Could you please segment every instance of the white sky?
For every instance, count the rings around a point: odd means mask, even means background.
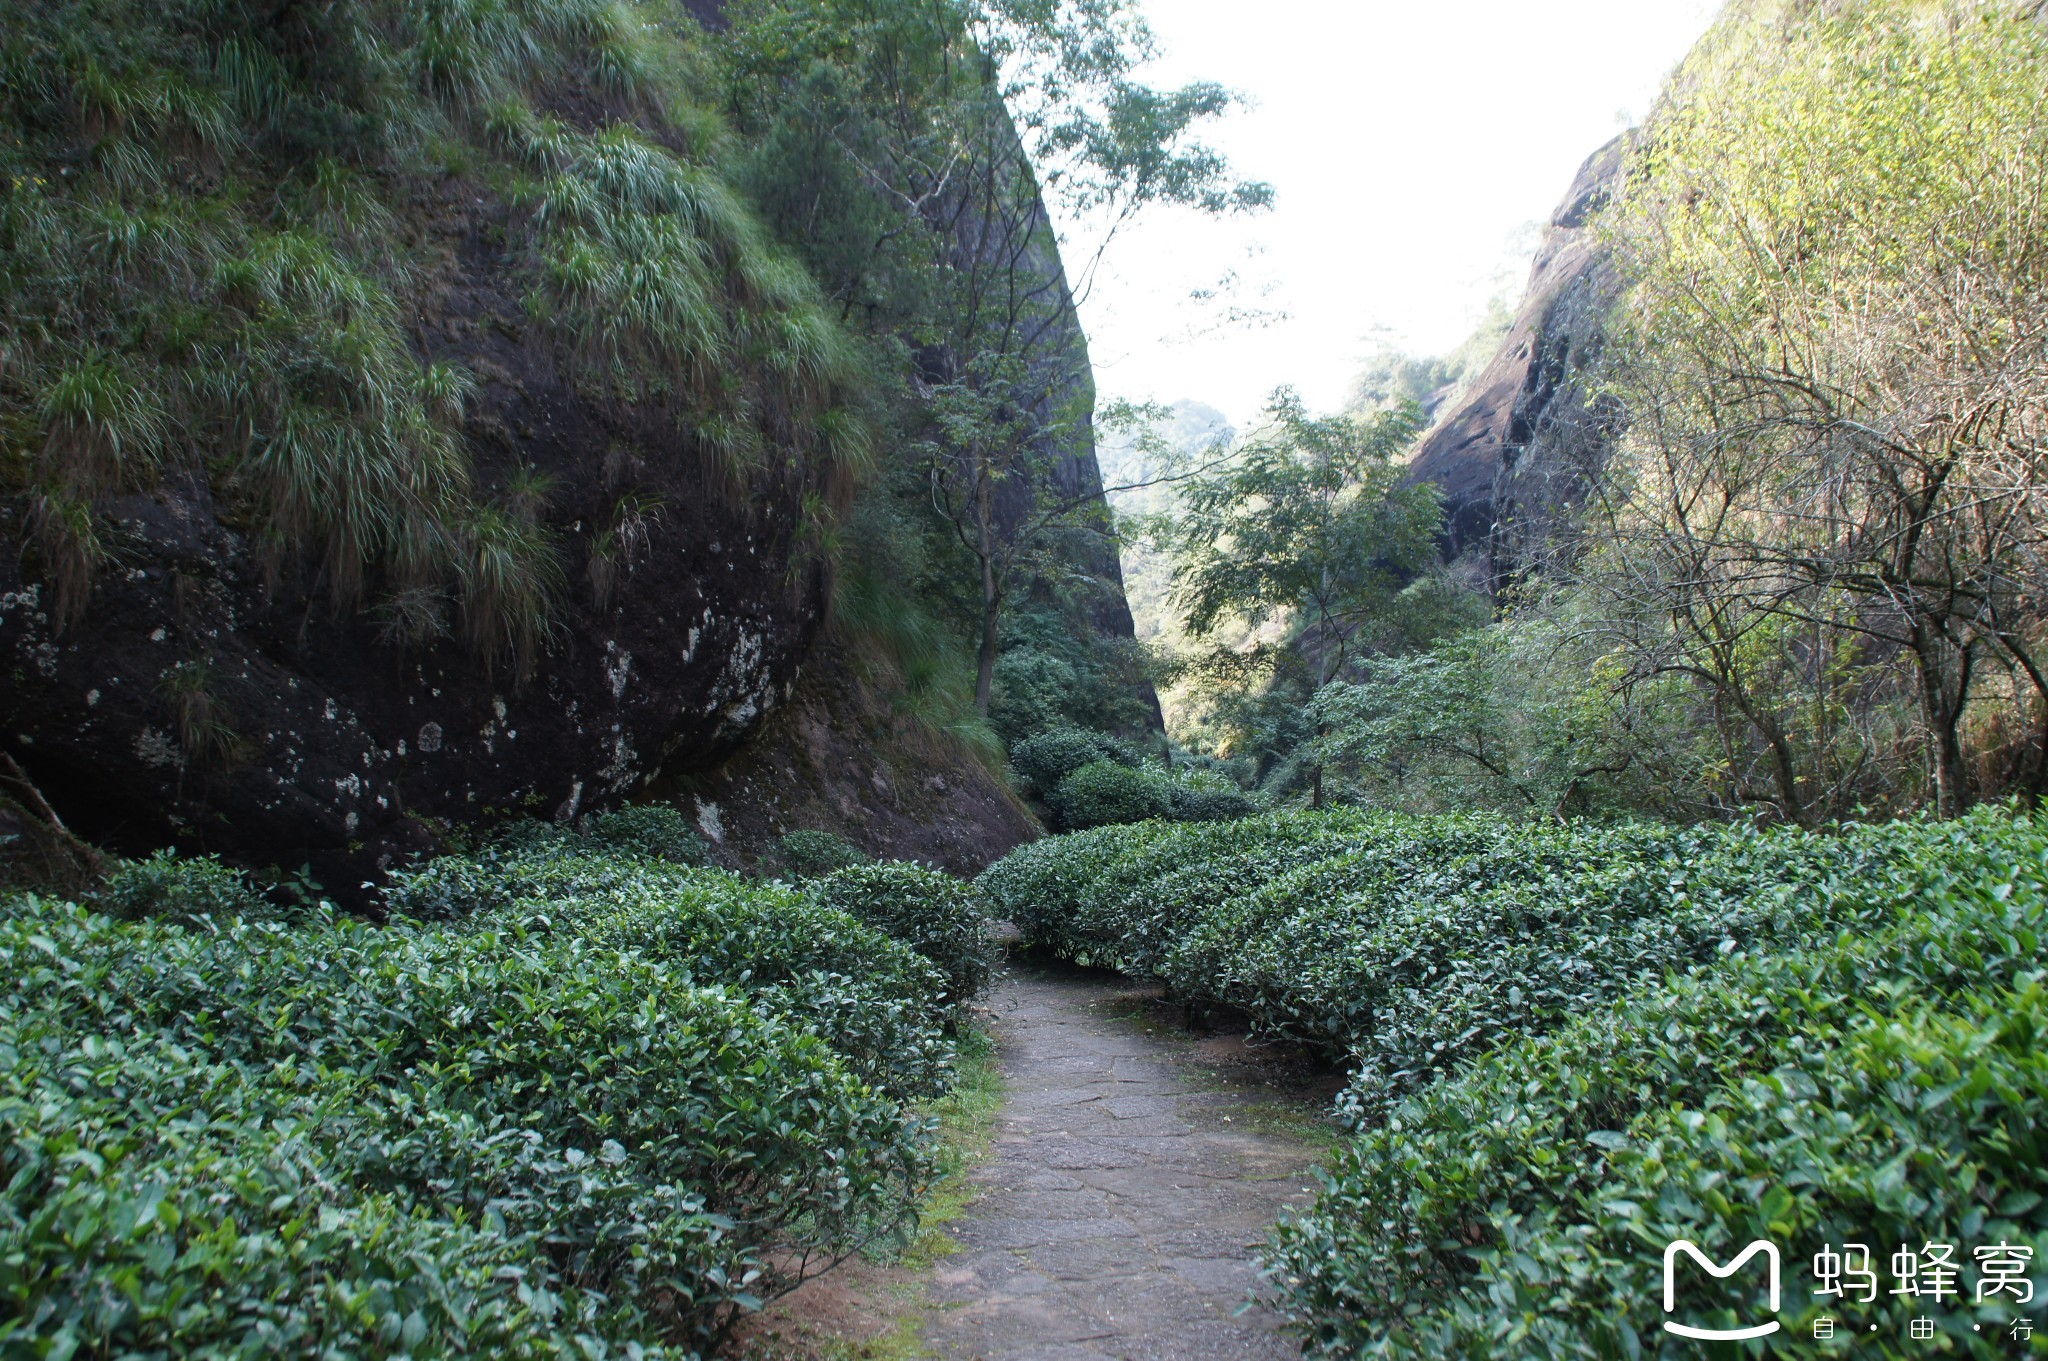
[[[1221,223],[1163,210],[1118,235],[1081,307],[1103,396],[1207,402],[1243,429],[1276,385],[1296,385],[1313,408],[1335,409],[1364,358],[1383,342],[1427,354],[1456,347],[1496,293],[1519,297],[1536,236],[1586,156],[1648,110],[1663,78],[1710,23],[1716,0],[1148,0],[1144,8],[1164,51],[1149,77],[1159,84],[1211,78],[1248,95],[1256,105],[1210,127],[1204,139],[1230,156],[1239,174],[1273,183],[1277,202],[1269,213]],[[1234,270],[1241,280],[1235,304],[1288,315],[1264,325],[1216,326],[1228,304],[1189,301]],[[1069,248],[1070,267],[1078,268],[1085,249]]]

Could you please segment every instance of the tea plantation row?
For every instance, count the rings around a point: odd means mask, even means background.
[[[2048,823],[1989,810],[1961,821],[1809,831],[1720,828],[1506,826],[1480,819],[1289,813],[1213,827],[1156,823],[1091,831],[1027,847],[985,873],[981,886],[1031,937],[1073,958],[1160,978],[1189,1004],[1237,1007],[1263,1032],[1302,1039],[1356,1066],[1342,1107],[1355,1129],[1315,1204],[1277,1229],[1267,1265],[1316,1356],[1629,1356],[1695,1347],[1663,1332],[1661,1250],[1680,1237],[1727,1257],[1757,1237],[1782,1245],[1789,1275],[1828,1243],[1914,1244],[2012,1245],[2048,1262],[2048,998],[2043,992]],[[1935,1317],[1942,1348],[2011,1356],[2012,1291],[1977,1308],[1972,1266],[1956,1302],[1892,1295],[1851,1307],[1857,1328],[1904,1340],[1909,1313]],[[1789,1284],[1785,1334],[1811,1346],[1811,1319],[1832,1303]],[[1751,1322],[1707,1302],[1694,1311],[1701,1327]]]
[[[433,863],[391,892],[392,922],[379,927],[317,911],[279,913],[218,865],[156,861],[124,871],[90,906],[18,897],[0,903],[0,1355],[682,1357],[715,1342],[737,1313],[838,1256],[910,1227],[933,1167],[933,1135],[916,1104],[947,1087],[959,990],[986,979],[989,946],[970,890],[914,866],[864,866],[795,891],[561,836]],[[923,954],[860,917],[917,938]]]

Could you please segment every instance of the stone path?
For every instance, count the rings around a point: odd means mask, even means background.
[[[996,1127],[993,1154],[972,1176],[984,1192],[950,1231],[962,1250],[937,1264],[922,1339],[931,1354],[959,1361],[1262,1361],[1300,1355],[1268,1311],[1236,1312],[1260,1283],[1249,1258],[1285,1205],[1303,1202],[1318,1149],[1258,1129],[1244,1095],[1192,1086],[1167,1045],[1092,1007],[1117,995],[1115,982],[1018,965],[993,1001],[1009,1093]]]

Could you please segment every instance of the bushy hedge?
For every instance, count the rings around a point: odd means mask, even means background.
[[[1760,1237],[1785,1245],[1791,1262],[1827,1243],[1958,1244],[2016,1242],[2048,1260],[2048,1001],[2041,990],[2048,911],[2048,836],[2036,823],[1979,815],[1958,826],[1871,829],[1897,852],[1831,882],[1836,929],[1804,949],[1738,954],[1715,969],[1672,979],[1595,1008],[1551,1033],[1519,1041],[1407,1100],[1339,1157],[1313,1210],[1281,1227],[1272,1264],[1319,1356],[1632,1355],[1664,1346],[1660,1249],[1682,1237],[1721,1253]],[[1887,1294],[1855,1315],[1887,1339],[1904,1338],[1910,1312],[1939,1317],[1945,1345],[1982,1355],[2007,1355],[2007,1308],[1973,1309],[1967,1282],[1962,1302],[1938,1311]],[[1783,1320],[1791,1338],[1807,1337],[1824,1303],[1792,1291]]]
[[[1170,815],[1173,820],[1192,822],[1227,821],[1250,817],[1258,811],[1258,805],[1240,789],[1219,784],[1212,785],[1175,781],[1169,787]]]
[[[1193,1004],[1234,1006],[1265,1033],[1304,1040],[1361,1066],[1352,1100],[1367,1113],[1469,1056],[1673,971],[1697,967],[1735,950],[1796,937],[1829,919],[1830,883],[1899,853],[1892,833],[1819,834],[1712,827],[1521,825],[1478,817],[1427,818],[1335,812],[1283,814],[1213,825],[1150,824],[1040,842],[987,871],[982,883],[1030,936],[1077,959],[1162,978],[1176,997]]]
[[[1223,821],[1249,816],[1257,810],[1253,801],[1238,788],[1214,773],[1180,768],[1170,770],[1147,764],[1135,746],[1111,735],[1072,727],[1041,732],[1019,743],[1011,753],[1012,770],[1026,791],[1037,799],[1052,826],[1069,832],[1152,820]]]
[[[397,888],[388,926],[316,917],[294,927],[217,915],[196,931],[159,918],[127,923],[66,903],[19,897],[0,905],[0,1263],[10,1327],[0,1351],[135,1354],[583,1357],[681,1356],[715,1340],[736,1312],[793,1284],[793,1272],[909,1226],[932,1167],[926,1128],[904,1099],[938,1089],[948,1065],[944,979],[928,961],[869,926],[789,892],[634,855],[599,856],[579,841],[536,842],[426,867]]]
[[[754,997],[758,1011],[802,1022],[831,1044],[852,1071],[899,1097],[926,1096],[949,1080],[950,1046],[943,1036],[952,1010],[942,969],[878,929],[788,888],[749,882],[729,873],[588,851],[572,843],[440,858],[413,874],[398,877],[386,897],[395,914],[432,921],[466,912],[468,921],[539,937],[583,939],[645,954],[688,980],[723,985]]]
[[[172,851],[161,851],[142,861],[121,861],[112,867],[93,895],[94,905],[116,918],[131,921],[157,919],[190,927],[207,928],[227,919],[294,921],[305,914],[298,907],[273,905],[242,873],[212,857],[180,858]]]
[[[592,853],[640,856],[682,865],[702,866],[712,863],[711,846],[677,808],[664,805],[642,805],[599,814],[587,814],[569,825],[542,818],[515,818],[498,826],[485,844],[485,852],[516,853],[551,849],[575,849]]]
[[[850,842],[832,833],[812,830],[796,830],[780,836],[775,844],[775,859],[781,868],[798,877],[826,875],[838,870],[870,863],[871,857]]]
[[[1029,790],[1042,799],[1050,799],[1067,777],[1089,765],[1105,761],[1134,768],[1140,764],[1137,754],[1127,744],[1110,735],[1077,728],[1056,728],[1031,736],[1016,744],[1010,755],[1012,769]]]
[[[1080,962],[1114,967],[1136,974],[1155,974],[1166,949],[1209,913],[1297,864],[1325,858],[1357,836],[1365,821],[1357,814],[1274,814],[1229,824],[1152,822],[1134,826],[1113,826],[1036,842],[1019,849],[983,873],[977,882],[998,909],[1028,937]]]
[[[820,904],[868,923],[910,947],[939,967],[945,977],[948,1001],[956,1006],[969,1001],[986,989],[998,960],[985,901],[971,885],[942,872],[902,861],[844,868],[811,883],[810,892]]]
[[[584,817],[579,825],[582,835],[600,847],[630,852],[685,865],[706,865],[711,859],[710,845],[678,809],[662,805],[644,805]]]
[[[1455,819],[1400,822],[1389,835],[1218,914],[1169,958],[1161,973],[1191,997],[1239,1007],[1266,1029],[1350,1054],[1360,1070],[1352,1091],[1359,1113],[1377,1113],[1387,1102],[1499,1043],[1550,1026],[1665,974],[1714,964],[1733,952],[1797,941],[1834,918],[1835,885],[1880,867],[1899,851],[1893,834],[1772,832],[1727,828],[1521,826],[1489,832],[1480,824]]]
[[[1172,812],[1170,788],[1164,778],[1154,771],[1132,768],[1108,761],[1097,761],[1082,767],[1061,780],[1050,801],[1064,829],[1077,830],[1165,818]]]
[[[1275,1239],[1272,1272],[1318,1356],[1626,1356],[1662,1348],[1661,1247],[1678,1236],[1721,1250],[1762,1236],[1786,1243],[2012,1240],[2048,1254],[2048,1067],[2040,1053],[2048,828],[1988,810],[1961,821],[1806,831],[1634,826],[1511,826],[1484,819],[1288,814],[1217,827],[1151,824],[1041,841],[990,869],[981,883],[1035,938],[1067,954],[1165,978],[1180,997],[1241,1007],[1263,1031],[1307,1039],[1357,1064],[1343,1107],[1362,1132],[1329,1172],[1323,1196]],[[1967,1350],[1989,1346],[1960,1308],[1944,1327]],[[1903,1336],[1903,1307],[1892,1302],[1869,1318]],[[1786,1314],[1805,1327],[1808,1300]]]

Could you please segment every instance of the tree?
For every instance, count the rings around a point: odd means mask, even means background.
[[[2048,677],[2039,651],[2048,548],[2041,493],[2048,443],[2048,115],[2039,96],[2048,67],[2048,31],[2004,7],[1919,0],[1862,0],[1828,7],[1792,5],[1784,22],[1727,24],[1683,76],[1606,228],[1631,289],[1612,347],[1614,388],[1628,409],[1627,435],[1595,501],[1595,548],[1570,571],[1602,603],[1601,628],[1642,677],[1692,676],[1725,722],[1735,797],[1810,822],[1860,802],[1886,739],[1882,714],[1902,689],[1916,720],[1930,803],[1952,814],[1972,797],[1961,727],[2000,671],[2006,702],[2033,726],[2032,789],[2048,778]],[[1755,751],[1759,783],[1746,781],[1738,735]]]
[[[1257,627],[1283,623],[1300,626],[1294,648],[1263,652],[1276,666],[1305,661],[1312,693],[1345,675],[1353,657],[1427,641],[1455,611],[1455,600],[1437,590],[1441,505],[1434,485],[1409,483],[1396,459],[1420,432],[1420,411],[1411,405],[1367,416],[1311,417],[1296,394],[1284,389],[1271,400],[1265,426],[1243,443],[1223,469],[1188,481],[1169,538],[1180,564],[1174,597],[1191,635],[1211,635],[1225,619],[1241,619]],[[1313,774],[1315,803],[1322,803],[1321,765]]]
[[[1298,614],[1307,622],[1304,650],[1312,662],[1316,689],[1342,674],[1354,651],[1395,645],[1429,623],[1411,584],[1437,565],[1441,504],[1433,485],[1407,483],[1396,458],[1419,433],[1419,412],[1411,406],[1367,416],[1311,417],[1294,391],[1281,390],[1267,408],[1267,424],[1240,447],[1225,468],[1187,482],[1170,538],[1181,563],[1174,597],[1192,634],[1208,635],[1226,618],[1241,617],[1257,626]]]

